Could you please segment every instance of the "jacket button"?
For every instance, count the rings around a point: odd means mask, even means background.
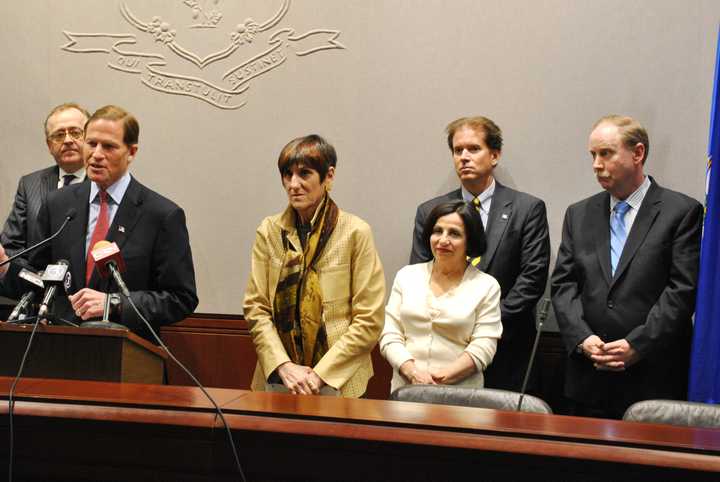
[[[612,299],[607,301],[607,306],[609,309],[613,309],[614,307],[614,301]]]

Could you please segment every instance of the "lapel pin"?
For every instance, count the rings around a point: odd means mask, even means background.
[[[123,226],[119,226],[118,229],[119,232],[124,233],[125,233],[125,227]]]
[[[503,220],[507,220],[508,218],[508,214],[504,213],[503,213],[501,217],[502,217]]]

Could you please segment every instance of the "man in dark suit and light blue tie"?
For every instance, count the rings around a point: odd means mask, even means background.
[[[574,403],[574,415],[621,418],[626,408],[636,401],[653,398],[686,399],[689,354],[696,289],[703,208],[698,202],[682,194],[662,187],[643,171],[649,148],[649,138],[644,128],[633,118],[613,115],[601,118],[594,126],[589,139],[589,149],[596,178],[605,191],[570,206],[565,215],[561,243],[551,283],[554,310],[569,355],[566,374],[565,393]]]
[[[0,236],[0,242],[10,256],[40,241],[36,228],[37,214],[48,193],[65,186],[82,182],[85,178],[84,161],[82,154],[84,125],[90,115],[83,107],[74,103],[64,103],[52,109],[45,120],[45,136],[48,149],[55,161],[56,165],[27,174],[20,179],[12,208]]]
[[[455,169],[461,184],[461,188],[423,203],[417,209],[410,263],[424,262],[433,258],[423,242],[423,225],[430,211],[438,204],[463,199],[475,205],[479,211],[486,231],[487,250],[476,267],[496,278],[501,287],[501,311],[503,334],[493,361],[485,371],[485,387],[520,390],[531,352],[535,333],[535,306],[545,290],[548,275],[550,250],[546,209],[543,201],[531,195],[506,187],[495,179],[493,172],[502,154],[502,131],[492,120],[481,116],[456,119],[447,126],[447,142],[452,154]],[[534,369],[529,386],[531,390],[536,386],[538,370]]]

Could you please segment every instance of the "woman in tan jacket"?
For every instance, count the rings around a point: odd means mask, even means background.
[[[280,384],[293,394],[317,394],[337,391],[348,397],[362,397],[373,372],[370,354],[383,328],[385,287],[383,269],[376,250],[369,225],[358,217],[340,210],[328,194],[336,172],[336,152],[321,136],[310,135],[292,140],[281,150],[277,166],[290,204],[284,212],[264,219],[258,228],[253,248],[251,271],[244,299],[244,315],[249,324],[258,359],[252,383],[253,390],[267,390]]]

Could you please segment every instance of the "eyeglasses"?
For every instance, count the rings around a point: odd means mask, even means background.
[[[52,133],[48,136],[48,140],[55,143],[63,143],[68,135],[74,140],[79,140],[83,138],[84,132],[81,128],[69,128],[67,129],[62,129]]]

